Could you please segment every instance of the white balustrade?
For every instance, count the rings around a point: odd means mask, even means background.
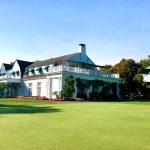
[[[81,67],[80,72],[80,73],[85,74],[90,74],[89,70],[87,69],[82,69]]]
[[[60,70],[59,71],[59,66],[56,66],[51,68],[51,72],[59,72]]]
[[[97,76],[107,78],[119,78],[119,74],[113,74],[109,72],[108,73],[104,72],[101,72],[96,70],[86,69],[78,67],[74,67],[66,65],[58,65],[60,66],[55,66],[51,68],[51,72],[53,73],[54,72],[59,72],[64,71],[78,73],[84,74]]]
[[[78,68],[74,67],[67,66],[66,69],[66,71],[71,72],[76,72],[77,74],[77,69]]]

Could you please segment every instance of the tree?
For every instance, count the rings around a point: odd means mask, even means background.
[[[143,96],[145,91],[145,83],[143,81],[143,75],[139,73],[137,73],[134,78],[133,80],[135,81],[135,88],[137,91],[137,98],[139,96]]]
[[[7,84],[2,82],[0,82],[0,97],[3,97],[6,89],[7,89]]]
[[[10,92],[14,94],[12,95],[17,95],[17,90],[21,87],[20,84],[21,83],[15,83],[11,82],[13,83],[8,83],[7,86]]]
[[[114,66],[112,70],[115,73],[119,73],[120,75],[121,80],[122,78],[121,83],[122,84],[124,85],[120,86],[122,91],[121,92],[122,96],[129,95],[127,96],[131,96],[134,92],[135,94],[135,83],[136,83],[134,79],[135,76],[138,72],[139,64],[137,63],[132,59],[122,59],[119,63]]]
[[[77,78],[76,77],[76,81],[77,93],[77,97],[80,98],[87,99],[87,95],[85,91],[86,90],[91,86],[92,82],[88,80]]]
[[[140,65],[141,65],[143,69],[149,66],[150,66],[150,54],[147,59],[143,59],[140,61]]]
[[[138,71],[138,69],[139,65],[132,59],[122,59],[119,63],[114,66],[112,70],[114,73],[119,73],[121,78],[125,79],[123,80],[127,82],[128,81],[132,81],[135,75]]]
[[[107,64],[105,65],[101,68],[100,69],[99,71],[102,72],[111,72],[113,67],[110,65]]]
[[[62,93],[61,91],[63,97],[67,98],[68,99],[73,97],[73,93],[75,92],[75,86],[74,88],[75,81],[73,76],[70,76],[64,79],[64,84],[62,89]]]

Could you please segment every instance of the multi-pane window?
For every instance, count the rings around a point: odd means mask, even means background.
[[[29,83],[29,96],[32,96],[32,83]]]
[[[41,96],[41,82],[38,82],[37,85],[37,96]]]

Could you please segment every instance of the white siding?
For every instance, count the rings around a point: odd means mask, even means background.
[[[17,61],[15,61],[15,63],[10,73],[13,72],[19,71],[19,76],[15,74],[16,75],[11,75],[11,78],[20,79],[21,79],[21,74],[20,67]]]
[[[37,83],[40,82],[41,84],[41,96],[45,96],[48,97],[48,91],[47,93],[48,87],[48,80],[46,79],[35,79],[37,80],[32,80],[24,81],[23,85],[22,83],[23,86],[22,95],[27,96],[29,96],[29,83],[32,83],[32,96],[37,96]]]

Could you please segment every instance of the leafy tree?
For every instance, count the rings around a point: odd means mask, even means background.
[[[76,81],[77,93],[77,97],[80,98],[87,99],[87,95],[85,91],[87,89],[91,86],[92,82],[88,80],[77,78],[76,77]]]
[[[17,95],[17,90],[21,87],[20,84],[21,83],[15,83],[11,82],[13,83],[8,83],[7,86],[10,92],[14,94]],[[14,90],[14,93],[13,92]]]
[[[131,96],[135,91],[135,83],[134,78],[135,76],[138,72],[139,64],[137,63],[132,59],[122,59],[119,63],[114,66],[112,70],[115,73],[119,73],[120,75],[121,80],[122,78],[122,83],[120,83],[124,85],[119,87],[123,88],[120,90],[122,90],[120,94],[122,94],[122,96],[128,95]]]
[[[111,72],[113,67],[110,65],[106,64],[107,65],[103,65],[105,66],[99,69],[101,70],[98,71],[105,72]]]
[[[7,84],[2,82],[0,82],[0,97],[4,96],[4,93],[7,88]]]
[[[143,78],[142,74],[138,73],[134,76],[134,79],[133,79],[135,82],[135,87],[137,95],[137,97],[140,96],[144,95],[145,89],[145,83],[143,82]]]
[[[141,65],[143,69],[149,66],[150,66],[150,54],[147,59],[143,59],[140,61],[140,65]]]
[[[119,73],[121,78],[123,78],[125,82],[132,81],[133,81],[134,76],[135,76],[138,71],[138,69],[139,65],[132,59],[122,59],[119,63],[114,66],[112,70],[114,73]]]
[[[75,91],[75,86],[74,88],[75,81],[73,76],[70,76],[64,79],[64,83],[61,94],[64,96],[62,97],[69,98],[67,99],[72,98],[73,94]]]

